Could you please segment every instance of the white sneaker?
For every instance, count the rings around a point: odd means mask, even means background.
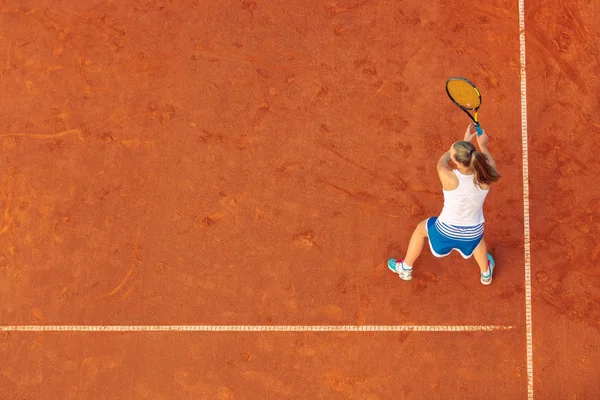
[[[392,258],[388,260],[388,268],[395,273],[397,273],[401,279],[407,281],[412,279],[412,268],[408,269],[404,266],[403,260],[399,261],[398,261],[394,258]]]
[[[481,273],[481,278],[480,280],[483,285],[490,285],[492,282],[493,272],[495,267],[495,263],[494,259],[491,254],[487,253],[488,265],[488,274],[484,275],[485,274]]]

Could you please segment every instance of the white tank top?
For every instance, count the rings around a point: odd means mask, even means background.
[[[483,204],[489,191],[488,189],[481,189],[474,184],[474,175],[465,175],[455,169],[453,171],[458,178],[459,184],[457,188],[453,190],[443,190],[444,200],[444,205],[441,213],[438,218],[439,221],[450,225],[461,226],[474,226],[482,224],[485,220],[483,214]]]

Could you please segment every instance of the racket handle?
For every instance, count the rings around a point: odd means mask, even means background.
[[[479,123],[475,124],[475,128],[478,135],[479,136],[481,136],[483,133],[483,131],[479,124],[477,124]]]

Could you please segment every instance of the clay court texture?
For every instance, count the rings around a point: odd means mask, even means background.
[[[600,138],[600,3],[596,0],[556,1],[279,0],[10,1],[0,1],[0,399],[600,399],[600,217],[598,179]],[[409,283],[387,270],[386,259],[403,256],[413,229],[420,220],[440,213],[443,199],[436,161],[463,133],[470,120],[447,97],[443,86],[449,76],[466,76],[482,91],[481,122],[503,178],[492,189],[485,205],[485,238],[498,263],[491,286],[480,285],[477,264],[456,254],[437,260],[426,246]]]

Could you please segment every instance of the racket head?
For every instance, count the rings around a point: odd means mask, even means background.
[[[478,89],[472,82],[465,78],[459,77],[450,77],[446,82],[446,91],[451,100],[458,106],[464,110],[473,110],[477,111],[481,104],[481,95]]]

